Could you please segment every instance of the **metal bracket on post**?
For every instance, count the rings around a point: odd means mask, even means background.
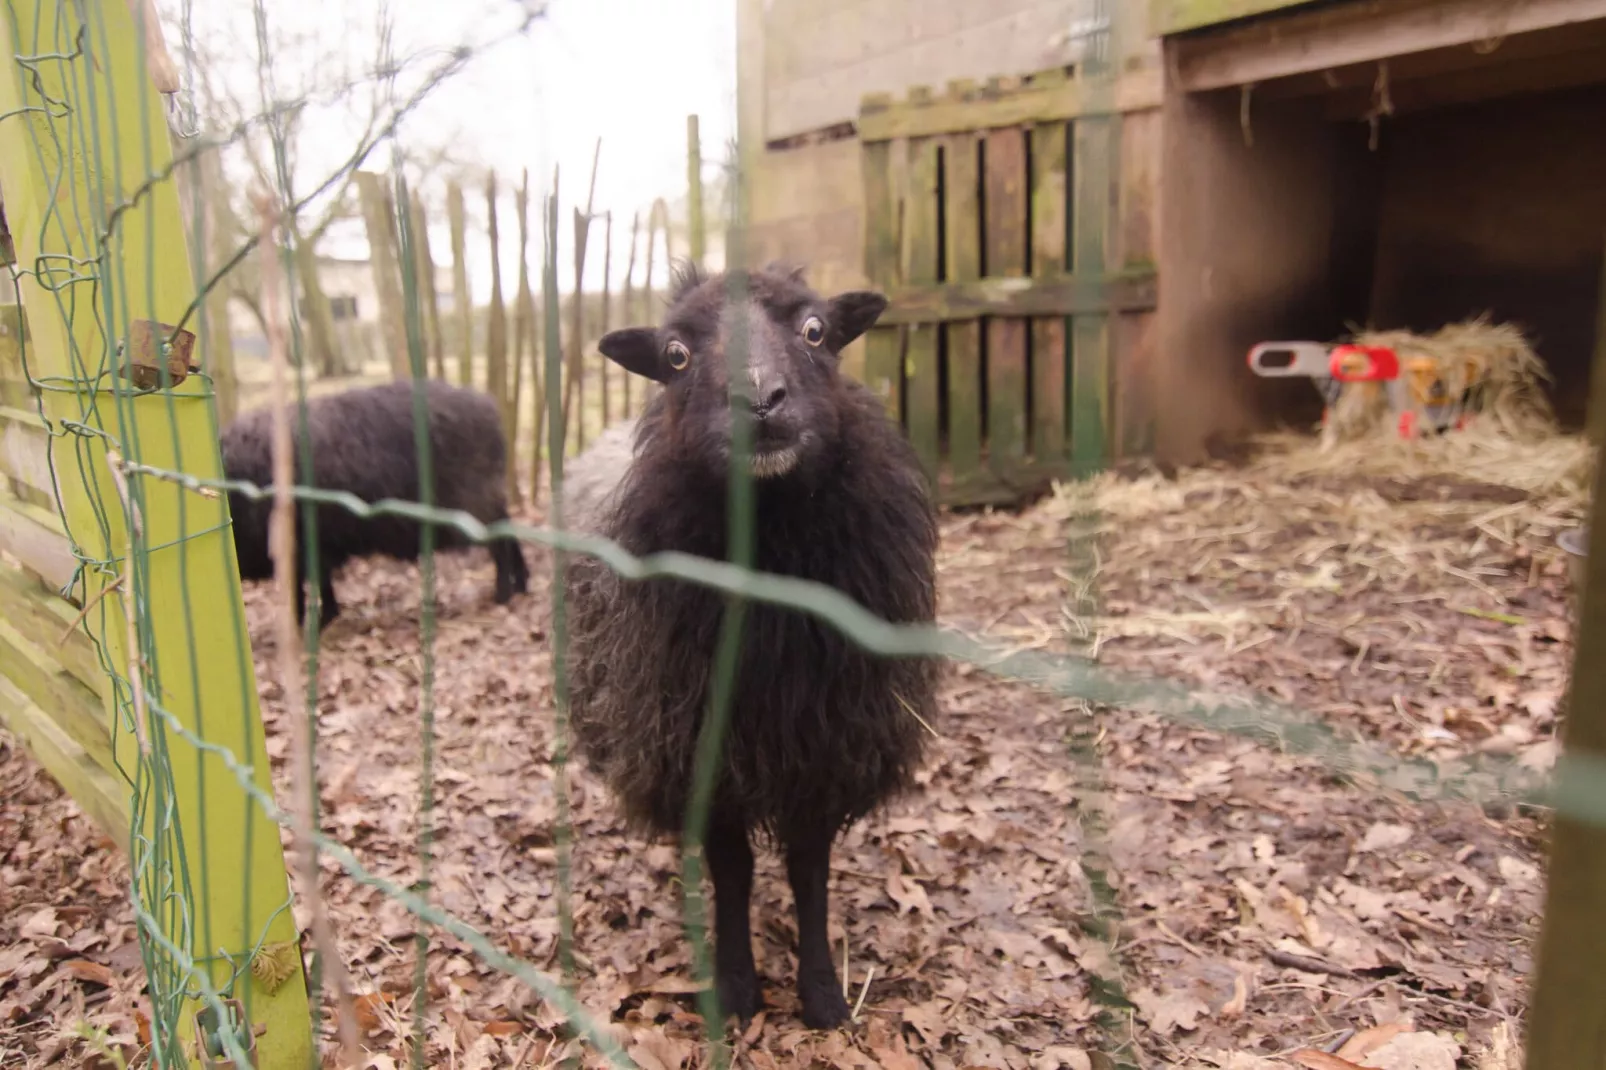
[[[164,368],[170,381],[168,386],[178,386],[190,373],[200,371],[199,367],[191,363],[196,337],[192,332],[149,320],[135,320],[130,323],[128,340],[119,348],[126,361],[118,371],[122,376],[131,380],[139,390],[152,390],[161,386]]]
[[[207,1005],[197,1010],[194,1019],[195,1053],[203,1070],[254,1070],[256,1063],[256,1037],[266,1032],[265,1025],[252,1028],[238,999],[226,998],[221,1001],[229,1020],[220,1026],[215,1010]],[[224,1028],[232,1033],[247,1057],[247,1062],[243,1067],[229,1056],[221,1038]]]

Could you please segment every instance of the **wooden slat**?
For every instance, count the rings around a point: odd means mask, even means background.
[[[1120,356],[1120,368],[1113,400],[1115,453],[1120,457],[1144,456],[1153,453],[1155,438],[1152,377],[1155,371],[1157,344],[1157,316],[1153,313],[1138,313],[1114,317],[1115,330],[1114,349]]]
[[[1067,257],[1067,125],[1063,122],[1039,124],[1032,132],[1032,262],[1033,276],[1057,275],[1065,272]],[[1032,321],[1032,374],[1031,453],[1036,463],[1055,466],[1066,457],[1065,415],[1067,356],[1067,324],[1064,315],[1037,318]]]
[[[1231,21],[1290,9],[1312,3],[1316,0],[1152,0],[1150,23],[1153,34],[1168,35],[1215,25]]]
[[[1158,259],[1160,216],[1159,194],[1163,125],[1161,114],[1157,111],[1125,115],[1120,120],[1119,143],[1119,170],[1115,178],[1119,187],[1118,224],[1113,228],[1114,264],[1118,273],[1153,270]],[[1149,311],[1127,308],[1119,311]]]
[[[1101,274],[1106,270],[1109,251],[1110,200],[1114,189],[1110,172],[1117,153],[1118,118],[1092,117],[1077,120],[1074,130],[1074,240],[1072,256],[1073,271],[1080,274]],[[1111,365],[1109,315],[1101,312],[1075,316],[1072,326],[1071,447],[1073,467],[1080,472],[1097,471],[1107,459]]]
[[[979,473],[982,465],[980,322],[972,321],[947,323],[948,377],[948,472],[956,482]],[[951,284],[963,284],[979,278],[981,270],[981,218],[978,137],[968,132],[947,137],[945,144],[945,232],[947,277]]]
[[[43,644],[47,652],[93,693],[99,694],[107,678],[92,640],[81,626],[76,626],[79,608],[71,602],[54,594],[41,579],[26,570],[0,564],[0,601],[5,607],[4,618],[36,642]]]
[[[27,380],[23,359],[23,344],[26,339],[26,320],[21,306],[14,304],[0,304],[0,405],[24,409],[32,406],[35,392]]]
[[[920,138],[967,132],[980,132],[1077,117],[1094,109],[1099,92],[1090,92],[1084,81],[1058,79],[1011,88],[992,86],[954,91],[937,98],[891,102],[881,95],[867,97],[861,109],[857,132],[861,142],[872,143],[901,138]],[[1114,87],[1114,106],[1117,111],[1133,111],[1160,107],[1163,86],[1161,68],[1145,66],[1126,74]]]
[[[0,673],[50,717],[107,772],[117,772],[106,710],[99,695],[88,688],[50,654],[45,644],[25,636],[10,619],[15,604],[6,591],[0,589]]]
[[[32,493],[20,494],[41,507],[53,508],[58,499],[50,464],[50,437],[43,422],[35,412],[0,406],[0,473]]]
[[[108,772],[79,744],[18,688],[0,675],[0,720],[6,727],[108,837],[125,850],[130,827],[129,790],[127,782]]]
[[[1337,4],[1178,42],[1173,49],[1175,82],[1186,93],[1255,83],[1360,63],[1370,63],[1429,50],[1461,47],[1529,32],[1568,26],[1606,17],[1606,0],[1392,0],[1388,3],[1369,2]]]
[[[1100,313],[1109,310],[1132,312],[1150,311],[1156,307],[1156,276],[1151,267],[1105,278],[1063,274],[1043,277],[992,278],[930,286],[895,288],[890,294],[891,304],[879,321],[883,324],[898,324],[964,321],[993,316],[1015,317],[1060,316]]]
[[[1160,220],[1159,199],[1162,124],[1160,112],[1123,115],[1119,130],[1119,211],[1113,234],[1116,262],[1122,271],[1131,272],[1153,267],[1158,257]],[[1122,310],[1115,316],[1112,341],[1117,370],[1111,407],[1114,413],[1113,446],[1116,456],[1127,457],[1151,454],[1155,441],[1154,410],[1157,334],[1157,317],[1153,311]]]
[[[0,553],[9,554],[55,589],[64,589],[72,580],[76,572],[77,563],[58,517],[33,504],[12,498],[0,497]]]
[[[940,144],[932,139],[910,144],[904,215],[905,223],[902,276],[907,283],[932,285],[938,283],[940,250],[939,203]],[[905,387],[905,421],[909,436],[932,481],[936,482],[941,457],[940,426],[940,386],[938,336],[941,326],[934,322],[915,324],[907,328],[904,375]]]
[[[899,245],[897,229],[898,207],[892,172],[892,144],[883,143],[864,146],[862,159],[865,188],[865,272],[872,285],[888,289],[895,288]],[[865,383],[882,398],[890,414],[899,419],[899,390],[901,329],[895,325],[882,325],[868,331],[865,341]]]
[[[989,276],[1022,277],[1027,273],[1027,170],[1025,130],[1011,129],[986,134],[985,151],[986,272]],[[991,317],[987,322],[988,448],[989,468],[1011,470],[1019,467],[1026,453],[1027,370],[1027,321],[1016,317]]]

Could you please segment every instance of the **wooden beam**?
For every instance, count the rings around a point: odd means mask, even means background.
[[[1606,0],[1478,0],[1359,0],[1175,41],[1171,47],[1175,84],[1187,93],[1263,82],[1360,63],[1371,63],[1430,50],[1467,46],[1508,36],[1573,25],[1606,17]]]
[[[1582,87],[1606,82],[1606,66],[1599,51],[1580,51],[1559,55],[1541,56],[1509,61],[1500,65],[1453,71],[1433,76],[1401,78],[1391,74],[1390,87],[1391,113],[1394,117],[1527,93]],[[1370,86],[1363,88],[1349,88],[1327,95],[1322,102],[1324,116],[1331,121],[1363,121],[1375,104],[1375,95]]]
[[[1011,87],[996,83],[981,87],[956,86],[940,96],[914,91],[907,100],[895,101],[880,93],[865,97],[858,124],[859,141],[868,143],[905,137],[914,138],[987,130],[1071,119],[1110,107],[1107,87],[1092,91],[1083,81],[1062,79]],[[1125,75],[1115,84],[1113,109],[1118,112],[1137,111],[1160,107],[1163,94],[1162,69],[1147,65]]]
[[[1159,37],[1287,10],[1313,2],[1313,0],[1152,0],[1150,22],[1153,33]]]
[[[1066,316],[1110,312],[1146,311],[1156,307],[1157,277],[1154,272],[1140,272],[1101,279],[1071,274],[1030,277],[996,277],[936,285],[897,287],[889,292],[890,305],[878,321],[878,325],[941,323],[971,320],[983,317],[1025,317]]]

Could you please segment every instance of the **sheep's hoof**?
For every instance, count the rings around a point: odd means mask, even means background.
[[[835,977],[822,976],[818,978],[806,978],[800,982],[798,992],[802,1007],[801,1015],[803,1023],[811,1029],[829,1029],[841,1025],[851,1017],[850,1009]]]
[[[717,987],[722,1011],[726,1016],[735,1015],[744,1028],[762,1007],[762,995],[756,975],[750,972],[744,975],[726,975],[719,978]]]

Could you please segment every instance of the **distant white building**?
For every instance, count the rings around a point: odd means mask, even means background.
[[[336,330],[343,345],[361,349],[360,361],[376,359],[380,308],[373,268],[369,259],[321,256],[317,260],[321,286],[330,303]],[[240,301],[230,301],[229,308],[231,336],[237,355],[244,357],[266,357],[267,343],[256,315]],[[436,265],[435,282],[438,306],[442,316],[451,314],[454,307],[452,273],[449,265]],[[300,311],[302,295],[298,286],[297,303]]]

